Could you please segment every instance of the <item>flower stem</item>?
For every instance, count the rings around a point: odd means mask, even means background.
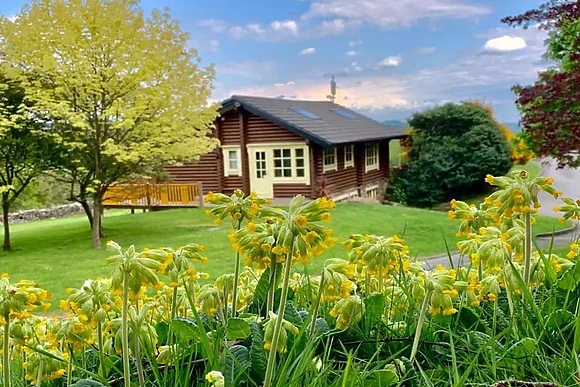
[[[177,308],[178,308],[177,304],[178,290],[176,285],[173,289],[172,299],[171,314],[171,320],[175,319],[177,312]]]
[[[104,352],[103,334],[102,329],[102,323],[103,322],[99,321],[97,326],[98,346],[100,358],[101,374],[102,377],[106,377],[106,368]],[[72,380],[72,372],[68,372],[71,377]]]
[[[291,272],[292,260],[294,250],[293,247],[290,252],[286,257],[285,269],[280,300],[278,312],[278,317],[274,329],[270,351],[267,366],[265,378],[263,387],[271,387],[276,359],[276,351],[284,319],[284,315],[287,297],[288,296],[289,280]],[[292,238],[291,246],[295,246],[294,245],[294,238]]]
[[[37,377],[36,384],[35,382],[36,387],[41,387],[42,383],[43,368],[43,364],[42,359],[39,363],[38,371],[37,373]]]
[[[9,338],[10,322],[9,313],[6,313],[4,317],[5,323],[4,327],[3,348],[3,360],[4,382],[4,387],[10,387],[10,359],[9,342]]]
[[[524,269],[524,281],[527,286],[530,282],[531,260],[531,233],[532,229],[531,220],[531,213],[525,213],[525,247],[524,252],[525,256]]]
[[[315,332],[316,328],[317,317],[321,303],[322,294],[324,290],[325,273],[325,269],[323,269],[321,276],[318,294],[316,304],[312,314],[310,332],[310,338],[314,337]]]
[[[422,329],[426,314],[428,304],[430,296],[430,290],[428,290],[425,295],[424,299],[421,306],[420,316],[419,317],[415,334],[411,353],[410,358],[410,362],[412,363],[416,355],[421,334]]]
[[[137,330],[134,332],[135,338],[134,337],[135,346],[134,355],[135,357],[138,377],[139,385],[140,387],[144,387],[145,385],[144,373],[143,368],[140,351],[140,325],[135,328]],[[136,308],[136,313],[139,317],[139,300],[136,300],[135,306]]]
[[[130,372],[129,349],[128,324],[128,300],[129,286],[128,282],[129,280],[128,273],[124,273],[123,287],[122,310],[122,332],[123,336],[122,345],[123,365],[124,373],[124,387],[130,387],[130,378],[131,370]]]
[[[270,263],[270,272],[269,285],[267,303],[266,312],[266,316],[269,316],[269,312],[274,310],[273,309],[275,290],[276,266],[276,262],[274,258]]]
[[[232,293],[232,307],[231,305],[232,311],[232,316],[235,317],[237,313],[237,303],[238,289],[238,285],[240,273],[240,253],[236,252],[235,266],[234,273],[234,277]]]

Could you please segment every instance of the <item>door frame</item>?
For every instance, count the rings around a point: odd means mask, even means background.
[[[271,151],[269,147],[251,146],[247,146],[249,166],[249,174],[250,190],[258,193],[258,195],[269,199],[274,198],[274,191],[273,187],[274,183],[273,166],[270,153]],[[266,166],[266,173],[264,181],[260,183],[257,182],[256,171],[257,173],[256,162],[256,152],[263,152],[265,156]],[[269,188],[267,190],[257,189],[257,186],[263,184]]]

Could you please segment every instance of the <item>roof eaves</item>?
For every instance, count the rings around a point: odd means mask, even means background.
[[[224,102],[224,106],[226,102],[231,103],[228,101],[238,101],[246,110],[263,118],[305,138],[310,141],[324,147],[331,147],[333,143],[325,139],[315,135],[299,126],[290,123],[276,116],[272,115],[266,111],[242,99],[232,98]]]

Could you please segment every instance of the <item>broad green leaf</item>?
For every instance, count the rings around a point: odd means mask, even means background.
[[[517,342],[508,348],[505,355],[505,358],[509,358],[518,361],[522,361],[523,359],[532,355],[537,351],[536,341],[532,338],[527,337]]]
[[[259,385],[264,379],[265,374],[267,366],[267,359],[266,352],[263,346],[263,332],[260,326],[255,322],[250,322],[251,336],[251,343],[250,352],[251,368],[252,372],[256,377]]]
[[[567,290],[573,290],[577,287],[580,282],[580,264],[576,263],[574,266],[565,271],[557,282],[557,286],[562,289]]]
[[[159,321],[155,326],[156,334],[157,332],[158,341],[158,345],[161,346],[166,344],[167,342],[169,328],[169,324],[163,321]]]
[[[175,333],[180,341],[185,342],[193,340],[199,340],[200,336],[198,327],[193,320],[186,318],[176,318],[170,322],[170,326],[171,330]]]
[[[227,320],[226,332],[226,336],[229,340],[244,339],[250,336],[251,332],[250,325],[247,321],[240,318],[231,318]]]
[[[73,384],[71,384],[71,387],[103,387],[105,386],[101,383],[97,381],[90,379],[83,379],[79,380]]]
[[[385,311],[385,298],[383,294],[378,293],[369,296],[364,299],[365,308],[364,319],[365,328],[370,329],[382,321],[382,316]]]
[[[299,313],[296,309],[292,301],[287,301],[286,306],[284,312],[284,319],[296,326],[301,327],[303,323],[303,321]]]
[[[244,375],[250,368],[252,364],[249,351],[245,346],[239,345],[234,345],[225,352],[225,360],[224,375],[226,386],[234,386],[238,385],[237,381],[241,379],[248,379]]]
[[[369,376],[364,379],[364,387],[384,387],[394,385],[398,383],[399,379],[396,371],[392,365],[390,365],[385,369],[372,371]]]

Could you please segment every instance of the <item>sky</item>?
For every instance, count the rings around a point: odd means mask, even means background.
[[[538,6],[542,1],[529,0],[217,0],[141,0],[144,10],[169,8],[172,15],[191,36],[190,45],[198,50],[204,64],[216,66],[215,89],[211,98],[219,101],[237,94],[299,99],[322,100],[330,93],[329,80],[333,74],[338,85],[336,102],[379,120],[406,119],[414,112],[444,103],[478,99],[492,105],[497,118],[504,122],[517,122],[519,118],[511,85],[533,83],[537,73],[550,65],[542,57],[546,33],[535,28],[527,30],[514,29],[500,23],[502,17],[521,13]],[[0,0],[0,13],[10,18],[17,14],[25,0]]]

